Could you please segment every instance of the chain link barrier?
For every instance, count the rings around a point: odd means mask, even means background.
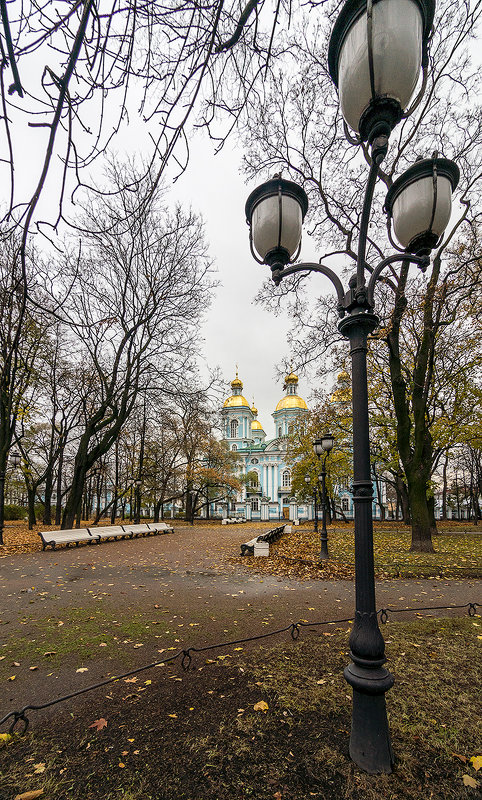
[[[312,622],[302,620],[290,623],[284,627],[258,635],[235,640],[221,642],[200,647],[191,647],[180,650],[170,657],[161,659],[139,667],[124,673],[117,675],[41,704],[27,704],[22,709],[11,711],[0,720],[0,727],[12,718],[8,733],[13,734],[18,724],[23,723],[23,729],[16,732],[21,735],[25,734],[30,724],[26,712],[43,710],[73,698],[161,665],[174,662],[178,660],[184,672],[189,672],[192,665],[193,655],[221,648],[225,649],[238,645],[270,638],[285,633],[290,633],[293,642],[299,639],[301,628],[315,628],[321,626],[354,622],[352,617],[347,618]],[[469,616],[474,617],[482,604],[475,602],[470,602],[465,604],[448,606],[436,606],[397,608],[386,607],[380,609],[377,613],[382,624],[387,624],[390,614],[405,613],[427,611],[454,610],[466,609]]]

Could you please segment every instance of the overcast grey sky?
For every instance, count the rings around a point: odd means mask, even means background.
[[[268,437],[275,435],[271,415],[278,401],[283,395],[283,384],[276,376],[276,365],[290,357],[287,335],[291,322],[287,314],[276,316],[253,302],[270,268],[259,265],[251,256],[244,210],[246,198],[257,182],[246,185],[240,171],[242,153],[231,144],[214,156],[214,144],[200,135],[191,145],[192,155],[188,170],[174,185],[170,191],[173,198],[192,205],[193,209],[202,213],[205,222],[207,239],[218,271],[217,277],[220,281],[202,331],[205,341],[204,354],[210,367],[219,366],[225,379],[230,382],[234,377],[236,365],[244,385],[243,394],[251,405],[253,398]],[[313,245],[308,236],[303,237],[302,257],[310,260],[315,257]],[[311,391],[308,379],[301,377],[298,392],[307,401]],[[317,280],[314,290],[319,294],[322,284]]]

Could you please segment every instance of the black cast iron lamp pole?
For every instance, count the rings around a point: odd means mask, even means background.
[[[336,272],[324,264],[308,263],[293,264],[301,245],[302,222],[308,207],[307,195],[301,187],[278,176],[254,190],[246,202],[246,216],[250,229],[251,249],[259,262],[269,264],[276,286],[286,276],[299,272],[319,272],[330,279],[337,293],[340,331],[349,341],[352,366],[353,426],[353,495],[355,510],[355,569],[356,609],[350,644],[352,663],[344,670],[345,677],[353,689],[352,727],[350,741],[350,756],[361,768],[370,773],[389,773],[394,766],[387,719],[385,694],[393,684],[393,678],[385,667],[385,644],[378,625],[375,601],[372,504],[373,494],[370,464],[367,374],[367,339],[380,322],[374,312],[374,289],[382,270],[397,262],[412,262],[425,271],[430,264],[429,252],[438,242],[449,220],[452,194],[458,183],[459,170],[453,162],[435,156],[415,163],[393,184],[386,198],[386,207],[402,247],[374,267],[367,284],[365,276],[368,227],[379,166],[387,152],[390,133],[399,121],[411,112],[423,94],[428,64],[427,47],[435,10],[435,0],[347,0],[333,28],[329,46],[328,64],[331,77],[338,90],[347,136],[352,143],[368,142],[370,165],[360,221],[356,274],[350,279],[347,292]],[[423,70],[420,92],[409,110],[409,104]]]
[[[304,479],[307,489],[311,486],[311,477],[307,474]],[[315,531],[316,529],[316,493],[315,495],[316,489],[313,493],[314,503],[315,527]]]
[[[328,537],[326,525],[326,460],[334,445],[334,438],[330,433],[320,438],[316,439],[313,443],[313,448],[316,456],[319,458],[324,454],[321,473],[322,495],[322,528],[320,536],[320,560],[326,560],[329,558],[328,547]]]

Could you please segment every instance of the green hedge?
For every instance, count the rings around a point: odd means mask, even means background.
[[[6,521],[19,520],[23,520],[28,514],[27,509],[21,506],[15,505],[4,505],[4,518]]]

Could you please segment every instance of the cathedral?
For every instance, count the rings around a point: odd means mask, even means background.
[[[272,416],[274,421],[275,437],[267,439],[266,432],[257,417],[258,412],[254,405],[250,406],[243,394],[243,384],[237,375],[231,383],[232,393],[224,402],[221,412],[223,423],[223,437],[230,450],[237,452],[240,459],[240,470],[243,475],[249,475],[248,483],[231,503],[221,504],[220,510],[223,516],[242,516],[248,521],[265,521],[287,519],[298,525],[301,520],[312,520],[314,516],[313,502],[298,503],[291,490],[291,471],[286,462],[287,437],[296,422],[301,423],[308,412],[307,403],[298,393],[298,376],[291,371],[285,378],[284,387],[285,394],[278,402]],[[353,519],[354,512],[352,491],[348,481],[336,488],[341,510],[346,519]],[[382,495],[378,503],[377,486],[373,483],[373,519],[381,517],[380,504],[386,505],[385,490],[382,486]]]
[[[232,394],[225,400],[221,411],[223,422],[224,438],[230,450],[238,452],[243,475],[249,475],[249,483],[236,498],[234,512],[250,520],[270,521],[285,518],[294,521],[312,518],[312,505],[299,505],[291,495],[291,473],[285,462],[286,452],[286,438],[296,420],[300,421],[309,412],[306,403],[298,394],[298,377],[292,371],[285,379],[284,389],[285,394],[279,401],[273,413],[275,437],[268,439],[261,423],[257,418],[257,409],[250,405],[242,393],[244,385],[237,375],[231,383]],[[223,508],[223,514],[227,515],[227,508]]]

